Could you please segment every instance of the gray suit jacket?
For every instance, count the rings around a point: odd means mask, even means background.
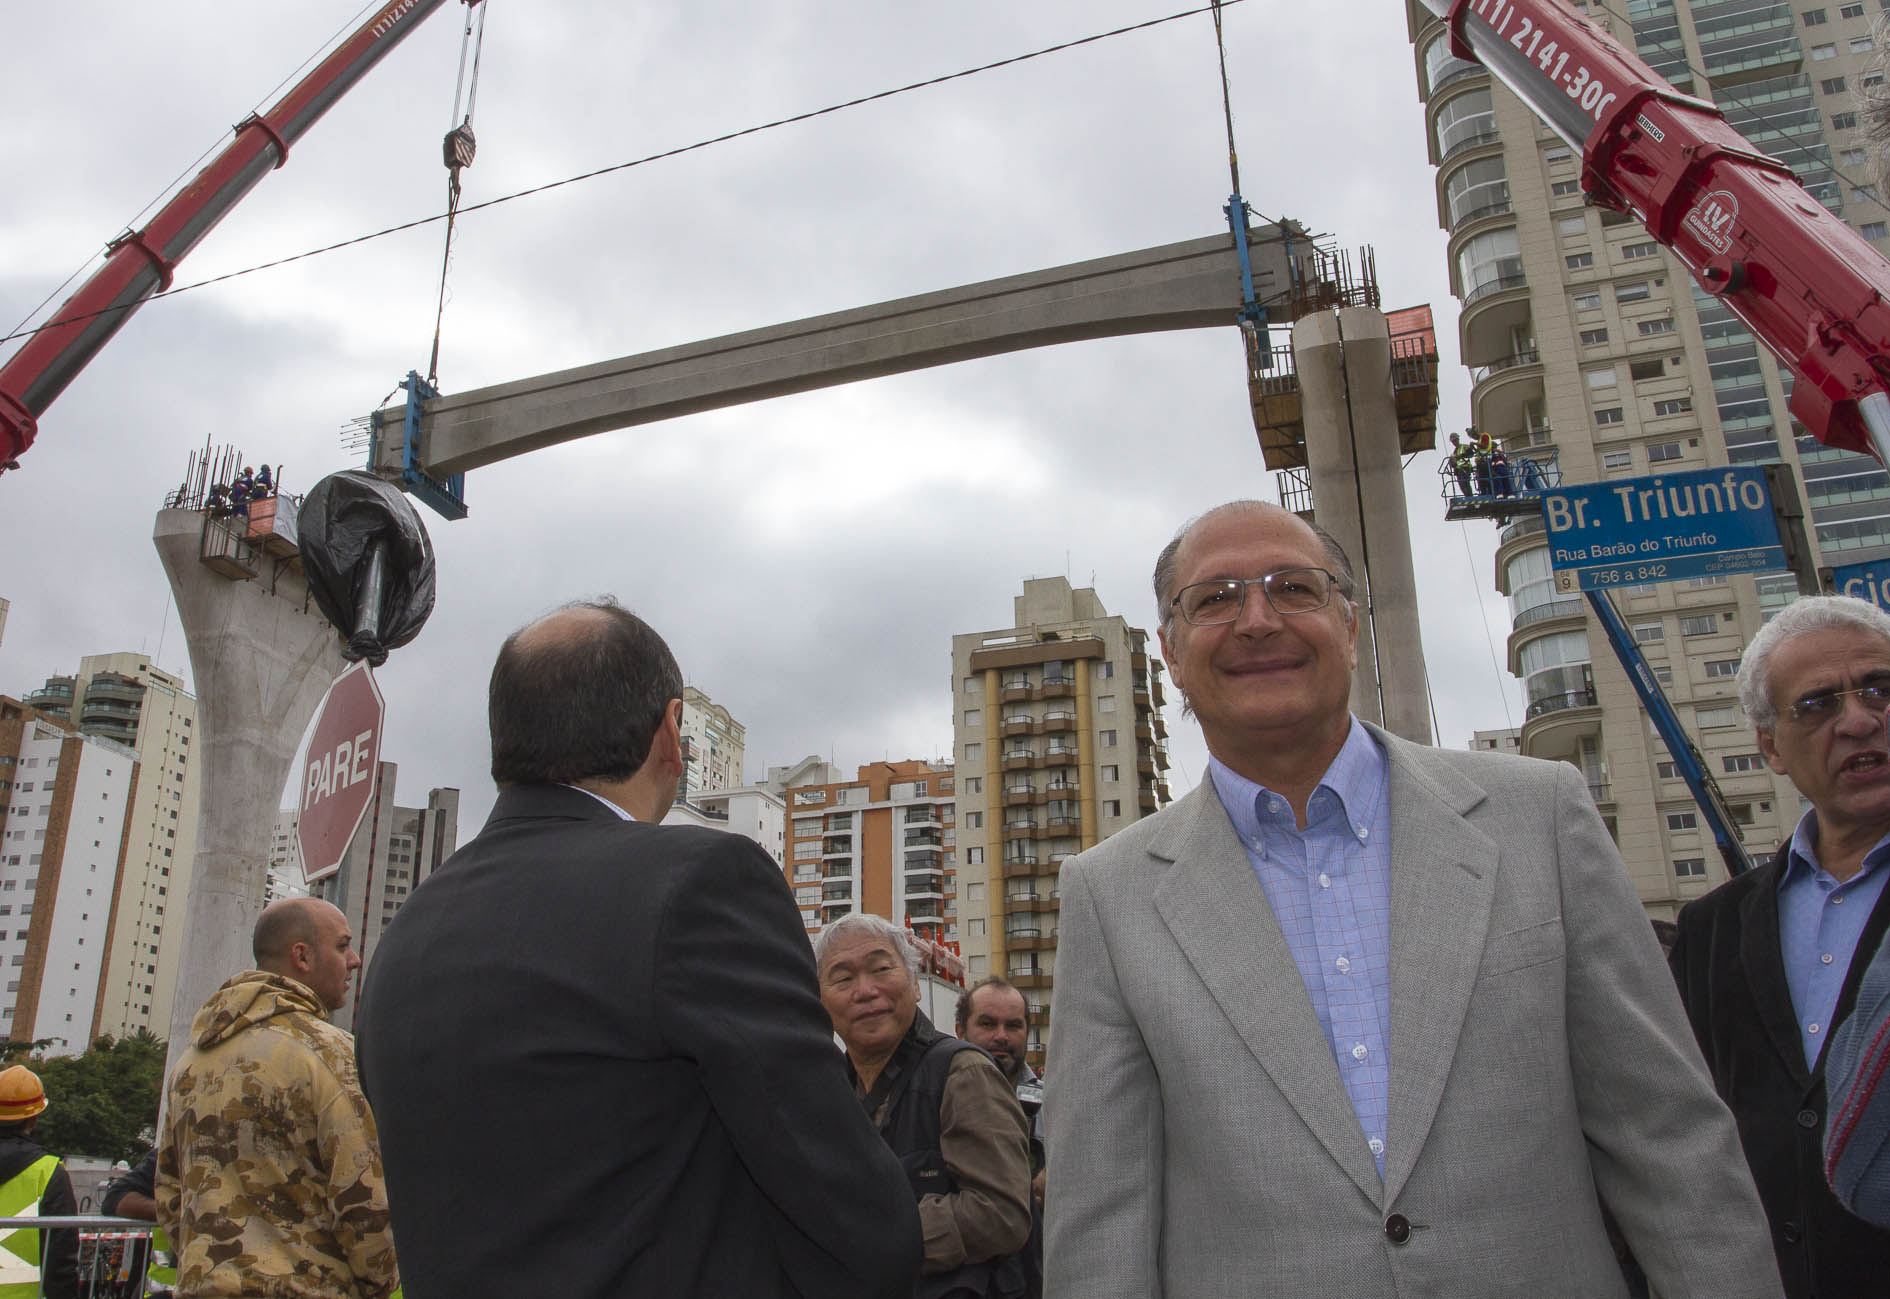
[[[1390,1077],[1387,1168],[1382,1182],[1280,928],[1209,779],[1175,805],[1064,865],[1047,1086],[1046,1295],[1051,1299],[1214,1299],[1219,1296],[1618,1296],[1626,1293],[1596,1205],[1598,1189],[1663,1299],[1779,1295],[1766,1226],[1730,1116],[1714,1092],[1632,882],[1572,765],[1415,746],[1372,728],[1389,755],[1392,838]]]

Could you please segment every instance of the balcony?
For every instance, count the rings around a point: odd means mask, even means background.
[[[1523,426],[1531,409],[1539,409],[1544,401],[1544,373],[1539,353],[1533,348],[1508,355],[1472,371],[1472,408],[1474,421],[1479,428],[1502,428]]]
[[[1030,750],[1016,750],[1003,753],[1000,764],[1003,770],[1010,771],[1029,769],[1040,764],[1040,760]]]
[[[1049,759],[1064,758],[1074,762],[1079,754],[1079,749],[1074,745],[1052,743],[1046,750],[1045,756]]]
[[[1033,719],[1028,716],[1003,718],[1000,724],[1000,735],[1007,736],[1027,735],[1033,732]]]
[[[1032,697],[1032,689],[1027,679],[1005,680],[1000,686],[1000,700],[1005,703],[1027,701]]]
[[[141,704],[145,688],[135,681],[123,677],[101,675],[92,679],[85,692],[85,700],[88,705],[97,700],[110,700],[135,705]]]
[[[1484,281],[1465,292],[1459,323],[1461,361],[1466,365],[1479,365],[1515,351],[1514,338],[1531,336],[1532,324],[1527,280],[1519,266],[1514,270]]]
[[[853,873],[851,862],[847,861],[825,865],[819,876],[824,879],[842,879],[851,880]]]
[[[1028,1022],[1032,1027],[1045,1028],[1049,1025],[1050,1012],[1048,1007],[1028,1010]]]
[[[902,847],[906,848],[943,847],[942,831],[931,829],[906,829]]]
[[[1453,236],[1479,222],[1491,217],[1510,214],[1514,211],[1512,199],[1506,196],[1478,206],[1454,217],[1449,228]]]
[[[1499,534],[1499,548],[1524,537],[1545,532],[1545,523],[1541,513],[1524,515],[1501,530]]]
[[[1449,148],[1443,152],[1439,160],[1439,166],[1469,150],[1499,143],[1501,139],[1500,133],[1493,128],[1481,130],[1453,141]]]
[[[1073,697],[1075,692],[1075,682],[1073,677],[1063,676],[1054,677],[1046,676],[1036,697],[1044,699]]]
[[[1525,716],[1526,721],[1571,709],[1592,708],[1598,706],[1596,694],[1592,688],[1547,696],[1528,705]]]
[[[1060,898],[1054,890],[1047,893],[1031,890],[1006,894],[1006,911],[1043,913],[1060,910]]]
[[[1007,832],[1026,832],[1036,829],[1040,823],[1032,816],[1007,816],[1003,823],[1003,829]]]
[[[1003,863],[1003,874],[1005,878],[1033,877],[1038,873],[1039,862],[1036,856],[1033,854],[1021,857],[1006,857]]]
[[[821,854],[823,858],[834,857],[851,857],[853,850],[852,840],[850,836],[831,838],[823,841]]]
[[[1052,794],[1074,794],[1080,791],[1080,780],[1073,778],[1058,778],[1048,782],[1046,786],[1046,792]]]
[[[1006,934],[1006,948],[1011,951],[1037,951],[1054,950],[1056,946],[1055,930],[1023,929]]]
[[[1564,598],[1551,600],[1526,610],[1517,615],[1513,623],[1512,632],[1519,632],[1538,623],[1553,619],[1582,617],[1586,609],[1585,600],[1578,598]]]
[[[1040,730],[1047,733],[1071,732],[1077,729],[1077,718],[1073,712],[1060,710],[1045,713]]]
[[[850,881],[822,884],[822,902],[850,902],[852,898],[852,885]]]
[[[1052,976],[1048,971],[1032,970],[1025,972],[1010,972],[1007,976],[1009,981],[1017,988],[1024,989],[1051,988],[1052,984]]]

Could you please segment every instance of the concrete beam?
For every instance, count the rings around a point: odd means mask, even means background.
[[[256,578],[242,581],[210,570],[199,559],[205,514],[168,508],[157,515],[153,539],[171,586],[188,645],[199,712],[196,758],[203,766],[200,823],[187,913],[168,920],[185,925],[169,1038],[171,1061],[188,1041],[191,1021],[211,993],[233,974],[253,967],[250,936],[262,905],[275,819],[292,760],[305,728],[332,680],[346,665],[340,635],[312,605],[299,566],[263,557]]]
[[[434,399],[424,404],[417,449],[420,466],[439,479],[572,439],[679,416],[851,382],[1057,343],[1140,333],[1233,325],[1241,299],[1238,263],[1230,235],[1224,234],[910,297],[637,355]],[[1311,236],[1294,222],[1256,227],[1249,236],[1257,298],[1269,306],[1285,307],[1313,274]],[[376,425],[396,432],[381,439],[374,472],[398,478],[403,407],[390,407],[375,414]]]

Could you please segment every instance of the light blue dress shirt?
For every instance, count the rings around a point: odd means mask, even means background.
[[[1814,1068],[1833,1025],[1831,1021],[1858,941],[1890,875],[1890,835],[1883,838],[1865,856],[1860,870],[1841,884],[1818,863],[1815,846],[1816,809],[1805,812],[1794,832],[1787,863],[1778,886],[1781,953],[1808,1069]]]
[[[1389,1081],[1389,1012],[1390,860],[1387,756],[1355,717],[1347,740],[1309,800],[1306,829],[1299,830],[1290,802],[1211,758],[1208,767],[1215,789],[1246,851],[1298,969],[1381,1177],[1384,1173]]]

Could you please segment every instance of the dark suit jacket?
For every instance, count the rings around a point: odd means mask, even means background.
[[[818,994],[810,945],[780,868],[752,842],[719,831],[627,823],[586,793],[553,785],[503,788],[485,829],[416,890],[377,945],[357,1019],[361,1078],[378,1119],[403,1285],[409,1299],[630,1296],[909,1296],[922,1258],[917,1212],[900,1167],[854,1100]]]
[[[1890,1234],[1847,1213],[1829,1189],[1823,1173],[1822,1137],[1826,1107],[1823,1059],[1807,1070],[1782,958],[1777,893],[1789,851],[1788,842],[1769,864],[1733,879],[1682,909],[1670,962],[1695,1033],[1721,1095],[1734,1113],[1748,1160],[1768,1216],[1786,1292],[1793,1299],[1837,1299],[1890,1293]],[[1842,988],[1833,1027],[1851,1013],[1863,969],[1890,921],[1890,889],[1873,911]]]

